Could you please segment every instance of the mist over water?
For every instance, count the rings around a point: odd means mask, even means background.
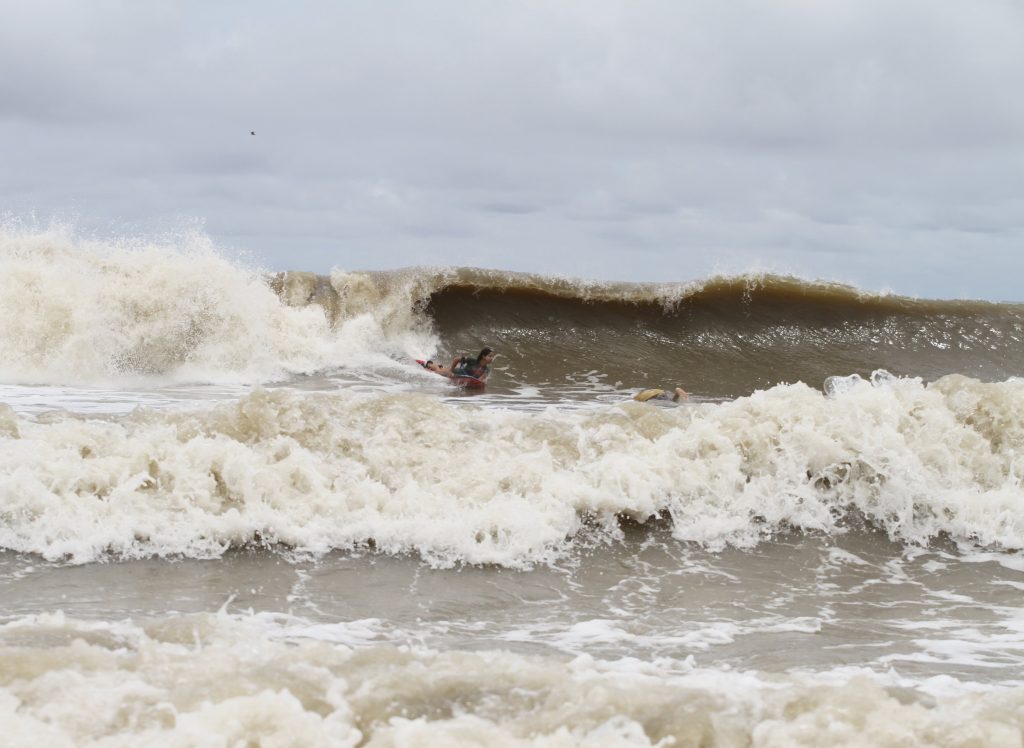
[[[390,272],[268,273],[225,259],[200,237],[188,244],[134,246],[7,232],[0,245],[0,590],[0,725],[17,745],[193,745],[207,740],[276,741],[282,745],[1017,745],[1021,744],[1024,559],[1024,392],[1021,305],[910,299],[782,276],[714,277],[686,283],[604,283],[465,268],[416,268]],[[462,392],[412,361],[475,352],[486,343],[499,352],[485,393]],[[679,385],[692,395],[682,404],[631,401],[638,389]]]

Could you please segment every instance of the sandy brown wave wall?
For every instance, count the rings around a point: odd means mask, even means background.
[[[328,287],[322,277],[308,275],[298,287],[276,280],[276,288],[295,303],[320,302],[333,318],[343,320],[349,309],[364,310],[371,294],[382,306],[399,291],[405,305],[426,317],[442,340],[439,355],[475,351],[487,343],[500,352],[497,365],[508,381],[548,385],[598,378],[625,386],[664,386],[677,383],[708,396],[735,396],[782,382],[803,381],[819,387],[826,377],[884,369],[898,376],[919,376],[928,380],[957,372],[991,382],[1018,375],[1023,369],[1024,305],[968,301],[921,300],[891,295],[870,294],[848,286],[776,276],[725,277],[685,284],[604,283],[463,268],[438,270],[421,269],[361,274],[334,274]]]

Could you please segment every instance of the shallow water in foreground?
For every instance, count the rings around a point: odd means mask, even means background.
[[[0,718],[17,746],[46,738],[53,745],[197,745],[226,737],[277,745],[957,745],[1015,745],[1024,721],[1024,613],[1019,602],[1024,580],[1018,556],[900,548],[875,532],[854,531],[834,537],[785,535],[752,550],[712,552],[673,540],[663,528],[627,526],[622,541],[596,541],[560,564],[523,571],[489,567],[434,569],[413,558],[344,553],[303,560],[267,550],[235,550],[216,560],[156,559],[63,566],[22,554],[0,553]]]
[[[695,545],[681,545],[666,533],[632,528],[623,542],[600,542],[555,566],[523,571],[486,567],[431,569],[415,558],[339,553],[306,562],[263,550],[232,551],[219,560],[144,560],[72,566],[53,565],[13,552],[0,554],[0,588],[6,620],[58,610],[75,619],[109,621],[217,612],[285,613],[312,626],[365,621],[375,640],[445,649],[502,649],[538,655],[692,659],[699,665],[778,672],[796,669],[816,671],[852,665],[884,670],[894,666],[906,678],[922,679],[942,675],[984,683],[1024,686],[1024,613],[1018,605],[1024,584],[1018,557],[958,553],[955,549],[903,551],[876,533],[855,532],[833,538],[786,536],[749,551],[708,552]]]

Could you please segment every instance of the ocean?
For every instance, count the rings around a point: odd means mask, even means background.
[[[765,273],[662,283],[616,283],[467,268],[271,273],[219,253],[204,239],[165,244],[74,239],[52,232],[0,238],[0,742],[5,746],[722,746],[1024,746],[1024,358],[1024,304],[917,299]],[[460,391],[413,361],[476,352],[485,344],[499,353],[485,392]],[[689,391],[683,403],[632,400],[645,387]]]

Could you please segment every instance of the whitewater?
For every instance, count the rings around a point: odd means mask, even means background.
[[[468,268],[412,268],[394,271],[268,272],[220,253],[203,235],[158,242],[84,240],[62,233],[7,232],[0,239],[0,722],[7,745],[364,745],[1019,746],[1024,744],[1024,463],[1023,308],[1020,304],[913,299],[787,276],[749,275],[657,284],[601,282]],[[413,361],[474,352],[486,343],[499,352],[485,393],[461,392]],[[682,404],[631,400],[641,388],[680,385],[692,395]]]

